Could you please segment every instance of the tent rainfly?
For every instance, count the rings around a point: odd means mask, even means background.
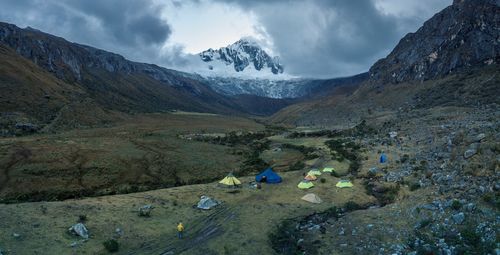
[[[268,168],[256,176],[256,182],[277,183],[280,183],[282,180],[281,176],[280,176],[270,168]]]
[[[315,175],[307,174],[304,178],[304,179],[309,181],[313,181],[317,180],[317,177]]]
[[[225,178],[220,181],[219,180],[219,184],[221,184],[225,186],[228,186],[233,187],[241,184],[241,182],[231,173],[229,173]]]
[[[337,182],[336,187],[343,188],[349,188],[353,187],[353,184],[348,180],[341,180]]]
[[[309,175],[313,175],[317,176],[321,175],[321,171],[320,171],[317,169],[311,169],[308,173]]]
[[[314,187],[314,184],[310,181],[305,180],[301,181],[298,185],[298,188],[301,189],[308,189]]]
[[[332,167],[325,167],[323,170],[324,173],[331,173],[335,171],[336,170]]]
[[[317,204],[322,203],[322,201],[317,195],[312,193],[307,193],[309,194],[304,195],[301,199],[311,203],[315,203]]]
[[[387,161],[387,157],[385,153],[382,153],[379,160],[380,163],[386,163]]]

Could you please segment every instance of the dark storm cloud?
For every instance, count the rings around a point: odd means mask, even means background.
[[[159,8],[150,0],[87,0],[83,1],[65,0],[3,0],[0,4],[0,19],[21,26],[31,26],[46,32],[62,36],[69,40],[116,52],[136,60],[152,62],[158,58],[158,54],[163,44],[171,34],[171,27],[160,17]]]
[[[256,31],[262,31],[270,40],[275,53],[280,56],[287,72],[299,76],[328,77],[345,76],[366,71],[378,59],[386,56],[406,33],[415,31],[424,21],[447,5],[451,4],[451,0],[262,0],[170,0],[172,5],[179,8],[202,2],[216,2],[232,6],[253,14],[257,20]],[[130,59],[173,67],[187,64],[182,45],[163,47],[173,31],[161,16],[162,6],[157,4],[166,2],[150,0],[1,0],[0,5],[0,20],[23,26],[31,26],[49,33],[61,36],[72,41],[119,53]],[[380,9],[381,2],[393,10],[385,12]],[[399,15],[396,10],[404,10]],[[212,17],[217,20],[225,17]]]
[[[359,73],[367,70],[377,59],[386,56],[403,35],[417,29],[429,14],[423,13],[419,16],[400,16],[383,14],[376,6],[374,1],[366,0],[317,0],[313,1],[271,0],[244,1],[240,0],[216,0],[233,4],[252,11],[273,41],[275,50],[281,57],[287,71],[298,75],[322,77],[332,77]],[[442,0],[437,4],[441,6],[448,0]],[[402,2],[395,2],[395,4],[405,4]],[[438,12],[439,7],[432,11]]]

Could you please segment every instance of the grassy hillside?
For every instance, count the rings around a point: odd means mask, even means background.
[[[7,134],[20,134],[37,130],[44,128],[46,124],[53,123],[49,128],[62,127],[78,127],[102,124],[119,119],[118,114],[105,110],[93,100],[89,96],[80,86],[68,84],[56,78],[30,61],[20,56],[10,48],[0,44],[0,87],[2,91],[0,98],[0,133]],[[15,124],[26,125],[17,128]]]
[[[194,141],[180,138],[179,135],[197,133],[224,133],[232,131],[255,131],[262,130],[263,126],[247,119],[214,115],[186,114],[164,114],[140,115],[129,117],[121,123],[111,128],[99,128],[69,131],[57,134],[36,135],[17,138],[0,138],[0,197],[4,200],[11,201],[59,199],[92,195],[120,193],[211,181],[231,171],[238,171],[243,156],[232,153],[233,149],[225,146]]]

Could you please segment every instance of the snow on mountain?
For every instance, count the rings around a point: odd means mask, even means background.
[[[273,98],[294,98],[304,96],[305,91],[302,87],[305,82],[297,77],[285,73],[284,66],[280,61],[278,56],[271,56],[255,41],[250,38],[244,38],[230,45],[216,49],[211,48],[200,53],[187,56],[189,64],[182,70],[184,71],[198,74],[206,82],[217,92],[226,95],[235,95],[248,94]]]

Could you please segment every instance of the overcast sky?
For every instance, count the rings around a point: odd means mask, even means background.
[[[183,65],[183,55],[198,52],[210,48],[218,48],[232,43],[243,37],[250,36],[256,38],[271,54],[280,56],[287,72],[294,75],[309,77],[335,77],[351,75],[366,71],[378,59],[387,55],[405,33],[416,31],[429,17],[451,4],[452,0],[251,0],[0,0],[0,20],[23,27],[30,26],[75,42],[86,44],[121,54],[132,60],[156,64],[174,68]]]

